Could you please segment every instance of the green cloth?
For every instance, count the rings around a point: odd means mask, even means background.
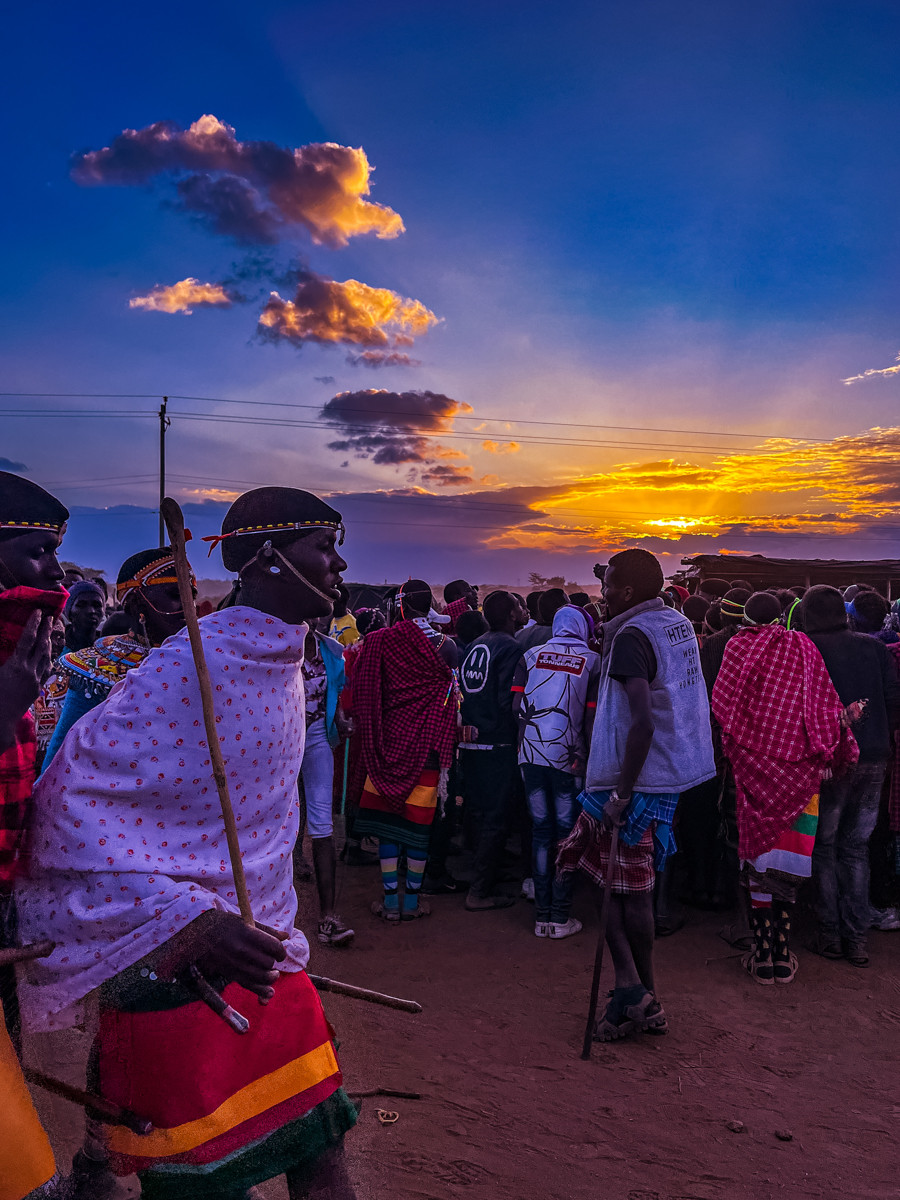
[[[287,1172],[306,1166],[340,1143],[345,1133],[357,1122],[357,1110],[342,1087],[305,1115],[227,1158],[205,1167],[189,1164],[166,1164],[139,1174],[142,1200],[244,1200],[249,1188]]]

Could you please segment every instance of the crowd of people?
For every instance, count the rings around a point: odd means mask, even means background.
[[[0,1150],[10,1200],[33,1195],[99,1200],[121,1175],[136,1173],[149,1200],[201,1196],[245,1200],[254,1184],[284,1172],[291,1196],[353,1197],[342,1146],[358,1112],[343,1089],[332,1033],[308,975],[309,943],[296,924],[297,888],[314,877],[322,945],[351,949],[355,931],[337,909],[337,868],[372,868],[371,919],[394,925],[440,915],[432,897],[457,895],[474,917],[533,902],[535,937],[561,941],[583,931],[571,908],[578,877],[609,895],[606,939],[616,979],[593,1036],[602,1042],[669,1029],[652,961],[656,937],[678,932],[685,906],[736,913],[722,935],[742,949],[741,966],[758,985],[790,984],[799,969],[793,923],[801,893],[810,900],[812,951],[866,968],[869,928],[897,929],[897,833],[900,828],[900,613],[866,586],[755,590],[742,580],[666,584],[659,561],[643,548],[620,551],[600,570],[603,594],[494,590],[484,596],[464,579],[446,585],[439,600],[425,580],[409,578],[383,608],[353,608],[342,578],[343,518],[327,503],[295,488],[256,488],[233,503],[215,540],[235,581],[231,594],[199,621],[255,927],[241,920],[172,549],[142,549],[121,564],[112,606],[102,585],[64,572],[56,557],[69,513],[55,497],[19,476],[0,472],[0,986],[5,1024],[0,1041],[0,1077],[13,1098]],[[88,1091],[153,1125],[149,1132],[87,1105],[84,1143],[64,1180],[29,1100],[19,1066],[22,1024],[40,1032],[87,1022],[96,1034],[87,1070]],[[248,1008],[248,992],[258,997],[238,1056],[224,1014]]]

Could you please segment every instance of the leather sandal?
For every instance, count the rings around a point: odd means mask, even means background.
[[[755,950],[744,955],[741,960],[742,968],[758,983],[765,986],[772,985],[775,981],[773,964],[771,960],[757,961]]]
[[[371,912],[377,917],[389,923],[400,924],[400,913],[399,906],[396,908],[386,908],[382,901],[374,901],[371,905]]]
[[[863,944],[847,942],[844,956],[851,965],[860,968],[864,968],[869,966],[869,958],[867,947]]]
[[[400,913],[401,921],[408,922],[431,915],[431,909],[420,897],[415,908],[411,909],[402,908]]]
[[[774,979],[777,984],[788,984],[793,981],[798,969],[798,961],[796,955],[789,952],[787,960],[783,959],[773,959],[773,963]]]

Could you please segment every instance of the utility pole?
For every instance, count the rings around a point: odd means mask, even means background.
[[[166,530],[162,510],[162,502],[166,494],[166,461],[165,457],[166,445],[165,436],[171,420],[167,417],[167,408],[168,396],[163,396],[159,412],[159,544],[160,548],[166,545]]]

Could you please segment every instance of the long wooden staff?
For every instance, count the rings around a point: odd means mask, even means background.
[[[217,733],[211,684],[196,613],[186,550],[183,513],[176,501],[167,497],[161,502],[160,509],[167,528],[174,556],[179,589],[200,689],[204,720],[212,767],[220,801],[237,896],[242,917],[248,926],[255,927],[249,900],[240,852],[237,830],[231,803],[222,755]],[[422,1011],[418,1004],[315,976],[309,976],[317,988],[412,1012]],[[239,1014],[234,1014],[245,1026],[247,1021]],[[245,1032],[235,1023],[238,1032]],[[211,1003],[204,995],[205,1002]]]
[[[106,1123],[125,1126],[140,1135],[145,1135],[153,1130],[152,1123],[129,1110],[102,1097],[58,1080],[30,1067],[23,1066],[22,1071],[27,1082],[40,1087],[88,1110],[90,1114]]]
[[[237,829],[230,798],[222,753],[218,737],[211,683],[195,608],[190,569],[186,555],[184,521],[180,507],[174,499],[167,497],[161,502],[160,509],[167,528],[174,556],[178,586],[200,690],[203,714],[212,770],[218,793],[238,902],[242,918],[248,926],[255,928],[240,851]]]
[[[611,845],[600,917],[600,923],[587,1022],[581,1056],[582,1060],[590,1060],[595,1020],[598,1005],[599,989],[608,923],[612,889],[613,873],[615,868],[619,828],[616,824],[612,829]]]
[[[343,983],[327,978],[307,973],[310,980],[318,990],[338,994],[413,1013],[418,1013],[422,1011],[422,1007],[418,1002],[402,999],[374,991]]]

